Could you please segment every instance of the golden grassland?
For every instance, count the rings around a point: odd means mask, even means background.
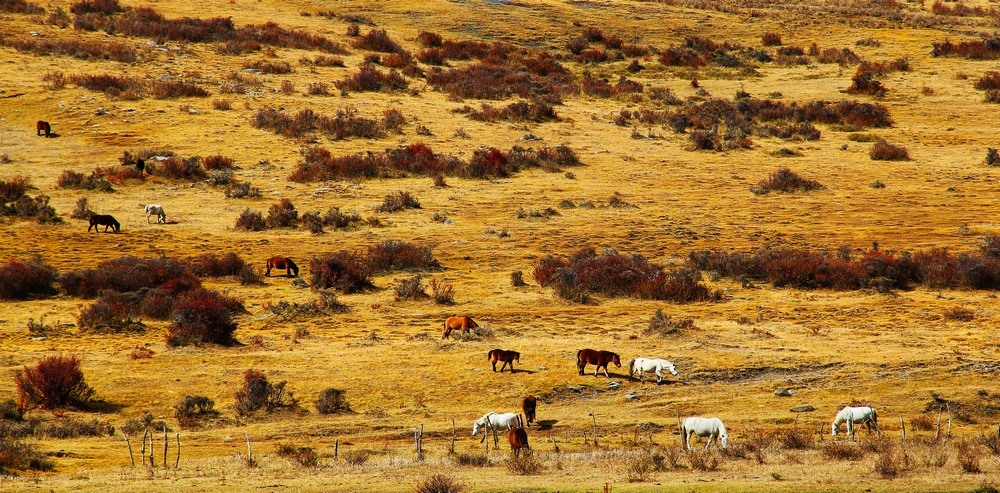
[[[0,322],[0,400],[16,396],[12,372],[49,354],[76,353],[98,397],[119,409],[96,417],[116,426],[147,411],[176,428],[172,405],[187,394],[213,397],[222,418],[201,430],[180,429],[181,467],[131,467],[122,436],[31,441],[55,456],[55,471],[0,479],[3,491],[249,490],[265,487],[283,491],[408,491],[432,473],[446,474],[473,491],[624,491],[855,491],[973,490],[1000,472],[1000,458],[982,451],[981,474],[962,472],[954,443],[925,445],[934,432],[908,430],[910,464],[890,480],[873,469],[881,453],[869,451],[858,461],[827,460],[818,449],[768,448],[763,462],[726,456],[716,471],[699,471],[686,462],[630,482],[628,462],[643,448],[677,448],[676,415],[716,415],[728,423],[731,444],[749,441],[756,431],[825,430],[838,408],[855,401],[877,407],[887,436],[898,441],[901,422],[922,413],[934,395],[970,405],[996,389],[998,309],[995,292],[916,289],[885,294],[746,287],[728,278],[704,281],[727,295],[724,302],[681,304],[604,297],[589,305],[566,302],[530,279],[534,261],[550,253],[568,254],[585,245],[639,254],[662,265],[681,265],[691,251],[705,248],[744,251],[774,245],[867,251],[873,242],[894,251],[947,247],[957,252],[975,250],[982,234],[997,233],[994,205],[1000,171],[982,164],[987,147],[996,145],[996,110],[971,85],[996,62],[930,57],[931,42],[995,30],[995,18],[949,18],[925,27],[898,26],[875,16],[801,15],[806,6],[837,12],[832,2],[780,2],[772,9],[725,2],[436,2],[205,1],[148,3],[167,17],[231,16],[236,25],[272,21],[342,41],[349,22],[311,14],[324,10],[366,16],[414,52],[419,31],[435,31],[450,39],[500,40],[565,54],[565,42],[589,25],[630,41],[664,48],[694,34],[757,47],[764,32],[780,32],[786,45],[849,47],[866,60],[910,59],[911,70],[884,77],[893,127],[866,131],[908,148],[909,162],[872,162],[868,144],[847,140],[848,131],[821,125],[822,139],[804,143],[758,138],[750,150],[718,153],[687,151],[688,139],[664,127],[638,127],[642,140],[612,121],[616,112],[639,103],[572,95],[556,108],[561,121],[538,124],[476,122],[452,111],[463,105],[414,78],[411,92],[304,96],[309,82],[333,82],[355,72],[366,52],[351,48],[344,68],[300,66],[304,50],[275,48],[273,58],[291,63],[293,74],[259,75],[266,89],[258,95],[215,94],[214,87],[251,58],[219,55],[211,45],[167,43],[165,52],[146,46],[146,39],[111,38],[135,45],[152,59],[138,64],[26,54],[0,47],[0,117],[0,179],[26,175],[67,221],[57,226],[15,221],[0,225],[0,258],[41,256],[62,272],[126,255],[189,258],[208,252],[235,252],[260,268],[271,254],[296,258],[307,279],[309,257],[393,239],[431,246],[444,269],[424,275],[454,285],[456,305],[394,300],[393,287],[412,272],[376,277],[377,291],[340,296],[348,312],[287,322],[266,309],[278,300],[307,303],[316,295],[280,276],[248,288],[229,278],[205,283],[244,300],[249,313],[238,318],[237,347],[166,347],[165,323],[151,322],[143,335],[84,335],[71,326],[55,337],[30,338],[28,320],[71,324],[89,301],[68,297],[1,304]],[[337,155],[423,141],[437,151],[467,158],[480,146],[508,149],[530,131],[545,145],[569,144],[586,165],[557,173],[535,170],[488,181],[448,177],[446,189],[423,177],[328,183],[294,183],[286,178],[300,160],[301,143],[250,126],[250,116],[265,106],[330,114],[350,105],[369,118],[395,107],[407,117],[402,133],[377,140],[318,141]],[[761,97],[777,92],[787,101],[874,99],[844,94],[855,67],[762,65],[755,73],[664,68],[650,56],[636,81],[670,87],[680,98],[694,97],[693,74],[713,97],[731,98],[740,89]],[[219,188],[156,178],[101,194],[56,188],[60,173],[116,165],[124,150],[170,149],[182,156],[222,154],[236,160],[238,177],[261,189],[262,199],[227,199]],[[457,453],[483,453],[483,445],[468,436],[472,421],[488,411],[514,411],[528,392],[540,397],[539,419],[555,421],[552,429],[527,431],[542,472],[515,476],[503,464],[508,452],[490,450],[487,467],[459,466],[448,454],[454,421]],[[209,98],[121,101],[73,85],[50,91],[41,76],[52,71],[186,77],[212,89]],[[263,211],[280,198],[289,198],[300,212],[341,208],[380,218],[385,225],[314,235],[304,230],[238,231],[232,225],[246,206]],[[673,360],[681,375],[662,385],[627,381],[624,369],[611,368],[617,391],[602,377],[576,375],[574,353],[585,346]],[[236,418],[232,398],[245,370],[253,368],[289,385],[304,410],[247,420]],[[808,194],[752,195],[749,188],[783,165],[828,187]],[[3,14],[0,30],[5,35],[103,39],[105,35],[47,26],[38,16]],[[492,340],[440,341],[440,321],[455,313],[469,313],[494,332]],[[90,233],[68,214],[82,195],[95,211],[119,218],[122,234]],[[696,328],[668,338],[642,335],[654,311],[695,321]],[[314,397],[328,386],[344,390],[354,413],[322,416],[313,410]],[[484,355],[494,347],[517,349],[524,355],[515,374],[493,373]],[[320,453],[320,466],[306,469],[274,453],[280,442],[312,447]],[[996,415],[951,422],[956,441],[996,431]],[[417,196],[423,208],[390,214],[374,211],[385,195],[402,190]],[[517,219],[515,211],[557,208],[562,200],[594,202],[595,208],[564,209],[548,219]],[[587,67],[565,61],[577,75],[586,70],[617,79],[628,60]],[[172,224],[146,224],[142,205],[164,203]],[[941,313],[958,305],[976,312],[972,322],[948,321]],[[415,460],[412,431],[424,425],[426,460]],[[59,137],[45,140],[32,134],[37,119],[50,121]],[[246,435],[251,438],[258,467],[245,465]],[[361,450],[372,454],[365,464],[349,464],[345,457]],[[520,270],[530,285],[511,287],[510,273]],[[148,360],[128,357],[140,345],[154,351]],[[616,192],[634,208],[606,207]],[[214,110],[212,100],[231,99],[233,110]],[[817,410],[798,416],[787,409],[809,403]],[[802,152],[800,157],[774,157],[783,146]],[[636,431],[643,422],[661,425],[653,434]],[[584,443],[594,421],[599,445]],[[277,90],[285,79],[297,89],[289,96]],[[791,398],[774,396],[776,387],[797,390]],[[869,36],[882,42],[876,47],[854,45]],[[435,211],[448,216],[450,225],[430,219]],[[431,129],[432,136],[415,135],[417,124]],[[934,454],[947,454],[945,465],[934,465]]]

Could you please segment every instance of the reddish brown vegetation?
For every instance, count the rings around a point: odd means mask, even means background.
[[[476,120],[493,122],[501,120],[542,122],[558,120],[554,107],[548,104],[541,102],[518,101],[503,107],[497,107],[484,103],[479,110],[473,110],[469,112],[469,117]]]
[[[490,47],[488,53],[482,54],[482,62],[455,69],[445,70],[435,66],[426,76],[427,83],[439,87],[454,98],[502,99],[515,95],[528,99],[536,97],[558,98],[562,93],[575,91],[572,82],[573,76],[549,54],[544,52],[533,52],[498,43]],[[449,58],[447,51],[449,44],[445,42],[443,48],[445,58]]]
[[[872,147],[870,151],[870,157],[874,160],[901,161],[909,161],[910,157],[906,148],[902,146],[890,143],[880,138]]]
[[[207,289],[194,289],[182,296],[173,306],[170,316],[171,322],[167,336],[167,342],[169,346],[197,345],[208,343],[224,345],[232,345],[235,341],[233,335],[238,325],[231,319],[235,313],[245,311],[242,302]]]
[[[23,14],[41,14],[45,12],[45,9],[39,6],[24,0],[4,0],[0,2],[0,12]]]
[[[757,186],[752,186],[750,189],[754,194],[761,195],[774,191],[789,193],[799,191],[808,191],[827,188],[815,180],[802,178],[798,175],[787,168],[780,168],[766,179],[759,182]]]
[[[396,131],[405,119],[398,110],[386,110],[383,121],[358,116],[355,110],[349,107],[339,111],[335,117],[317,114],[307,107],[292,116],[271,107],[266,107],[257,111],[251,121],[251,126],[269,130],[289,138],[303,138],[313,131],[321,131],[330,138],[336,140],[355,137],[375,139],[384,137],[387,131]]]
[[[378,70],[370,63],[366,63],[361,66],[358,72],[333,83],[336,87],[343,90],[358,91],[390,91],[406,89],[409,83],[406,79],[395,70],[385,73]]]
[[[676,302],[704,301],[717,297],[700,283],[701,276],[696,270],[684,269],[673,272],[665,272],[661,266],[651,264],[644,258],[638,255],[624,255],[610,249],[598,254],[592,247],[580,249],[570,257],[548,256],[536,262],[533,274],[536,281],[542,286],[551,286],[560,297],[579,302],[586,301],[592,292],[608,296],[626,296],[647,299],[668,300]]]
[[[397,177],[415,174],[430,176],[453,175],[474,178],[490,178],[500,176],[507,176],[525,168],[540,167],[551,170],[557,170],[562,166],[573,166],[581,164],[573,149],[562,145],[553,148],[529,149],[514,146],[508,154],[495,149],[481,149],[474,151],[473,156],[467,163],[454,156],[436,154],[427,145],[418,142],[404,147],[386,150],[384,154],[367,153],[335,157],[325,148],[313,147],[304,152],[304,161],[289,175],[289,180],[300,182],[383,177]]]
[[[370,246],[366,251],[353,253],[342,251],[322,257],[313,257],[310,270],[312,274],[311,285],[314,290],[334,288],[345,293],[357,292],[373,288],[371,279],[374,274],[402,270],[435,270],[440,268],[440,264],[433,256],[432,247],[420,247],[410,243],[390,240]]]
[[[25,409],[39,407],[46,409],[55,409],[69,406],[78,408],[86,405],[93,396],[93,390],[86,382],[81,368],[81,361],[74,356],[53,355],[43,358],[34,366],[27,366],[15,372],[14,378],[18,394],[18,408]]]
[[[82,59],[103,59],[126,63],[134,63],[140,60],[140,54],[133,45],[108,40],[56,39],[0,35],[0,46],[5,46],[13,48],[23,53],[31,53],[37,55],[58,55],[71,56]]]
[[[956,44],[947,39],[943,42],[933,43],[932,55],[936,57],[943,56],[957,56],[974,60],[994,60],[1000,58],[1000,38],[994,37],[981,40],[969,41],[960,42]]]
[[[50,296],[56,294],[54,285],[58,277],[57,271],[52,267],[46,264],[39,256],[27,262],[11,258],[0,266],[0,300],[23,300]]]

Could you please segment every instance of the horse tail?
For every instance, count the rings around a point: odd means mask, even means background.
[[[634,372],[635,365],[636,361],[636,358],[634,358],[630,360],[628,365],[630,377]]]
[[[877,421],[877,415],[876,411],[874,407],[870,407],[871,411],[872,421],[872,423],[877,431],[880,431],[879,428]]]
[[[493,355],[496,350],[497,349],[493,349],[489,351],[487,355],[487,360],[488,360],[492,359]]]

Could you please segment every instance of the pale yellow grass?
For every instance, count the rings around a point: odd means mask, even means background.
[[[771,431],[797,426],[826,430],[837,408],[856,400],[877,406],[887,435],[899,439],[899,420],[919,414],[934,395],[975,403],[979,389],[995,389],[997,351],[995,293],[914,289],[889,296],[871,293],[749,289],[729,280],[707,280],[709,287],[726,290],[727,302],[678,305],[627,299],[600,299],[586,306],[562,301],[530,279],[533,261],[549,253],[568,254],[585,245],[643,255],[659,264],[680,265],[690,251],[706,248],[743,250],[781,244],[833,250],[844,244],[861,254],[877,241],[882,249],[976,248],[979,235],[998,230],[993,213],[998,172],[981,164],[996,132],[995,108],[982,102],[971,82],[993,64],[929,57],[930,43],[958,33],[941,30],[851,28],[839,23],[815,24],[794,16],[754,18],[643,2],[536,2],[520,6],[483,2],[340,2],[154,2],[166,16],[232,16],[237,25],[268,20],[346,41],[346,22],[299,14],[326,10],[367,15],[412,51],[422,29],[461,39],[505,40],[565,53],[564,42],[590,24],[634,42],[662,47],[694,34],[756,46],[763,31],[781,32],[786,44],[850,47],[868,60],[910,57],[913,70],[885,77],[895,127],[869,131],[910,149],[911,163],[872,162],[866,144],[848,141],[846,132],[824,127],[820,141],[797,143],[757,138],[749,151],[718,154],[686,151],[687,138],[660,127],[637,129],[658,138],[637,140],[611,120],[628,102],[569,96],[557,110],[563,121],[538,125],[475,122],[450,111],[463,105],[415,80],[418,93],[303,96],[308,82],[332,82],[354,72],[364,55],[359,49],[344,57],[348,68],[317,67],[314,73],[297,62],[308,51],[276,49],[276,56],[296,68],[291,75],[259,75],[266,91],[260,96],[217,94],[216,85],[248,59],[221,57],[208,46],[191,44],[138,66],[0,51],[0,88],[19,97],[0,100],[0,150],[14,161],[0,167],[0,178],[26,175],[68,221],[62,226],[38,226],[24,221],[1,225],[0,258],[41,255],[60,271],[89,266],[124,255],[191,257],[207,252],[235,252],[262,269],[264,258],[277,254],[295,257],[308,279],[310,256],[396,239],[431,246],[445,270],[424,275],[455,285],[456,306],[393,299],[393,287],[410,272],[377,277],[378,291],[340,296],[350,312],[296,321],[277,319],[265,307],[274,301],[309,302],[316,295],[279,277],[252,288],[229,279],[205,283],[245,299],[249,314],[239,318],[238,340],[259,336],[264,343],[230,348],[166,348],[163,323],[151,323],[146,334],[123,336],[65,334],[38,340],[27,338],[28,319],[73,323],[87,301],[71,298],[3,303],[0,317],[0,399],[14,397],[12,371],[52,353],[77,353],[98,396],[122,409],[99,418],[117,426],[147,410],[174,426],[172,405],[187,394],[213,397],[223,420],[203,430],[181,430],[181,468],[132,469],[122,436],[37,442],[43,451],[71,453],[56,460],[56,472],[0,480],[2,490],[251,490],[267,484],[288,491],[407,491],[433,472],[447,474],[474,491],[546,490],[601,491],[607,482],[616,491],[970,490],[1000,470],[996,457],[983,456],[983,474],[962,474],[950,447],[944,468],[916,464],[893,481],[873,473],[873,452],[857,462],[831,462],[816,452],[769,450],[765,465],[748,459],[725,459],[717,472],[675,470],[651,473],[645,482],[628,483],[622,456],[631,452],[637,424],[652,422],[664,427],[651,436],[657,447],[676,447],[676,415],[717,415],[730,426],[732,444],[744,443],[755,429]],[[376,141],[318,141],[337,155],[424,141],[436,151],[468,157],[480,146],[508,149],[530,131],[546,145],[568,144],[586,165],[561,174],[533,170],[493,182],[450,178],[441,190],[426,177],[344,183],[294,183],[285,179],[299,160],[300,144],[249,126],[250,115],[265,105],[328,114],[349,105],[370,118],[396,107],[408,118],[403,134]],[[55,180],[66,168],[82,172],[116,163],[124,150],[171,149],[182,156],[222,154],[236,159],[239,177],[262,189],[262,200],[227,200],[219,188],[156,179],[108,195],[56,189]],[[472,421],[487,411],[514,411],[527,392],[540,396],[539,419],[556,421],[551,431],[528,430],[543,473],[513,477],[503,465],[504,452],[490,452],[489,467],[460,467],[447,457],[454,419],[458,453],[482,453],[483,446],[469,436]],[[778,91],[788,101],[843,99],[854,68],[765,66],[756,77],[698,75],[703,89],[727,99],[742,88],[759,98]],[[211,89],[212,97],[181,101],[118,101],[75,87],[50,92],[40,76],[55,70],[74,73],[182,74]],[[314,235],[299,230],[250,233],[233,230],[234,218],[246,207],[264,211],[279,198],[289,198],[301,213],[336,207],[378,217],[388,226]],[[574,352],[583,347],[613,349],[625,357],[660,356],[676,362],[680,376],[663,385],[625,381],[625,369],[610,368],[621,389],[609,390],[607,378],[576,375]],[[250,421],[236,420],[232,395],[250,367],[288,384],[306,412]],[[754,196],[748,188],[782,165],[829,187],[810,194]],[[444,316],[469,313],[496,334],[486,341],[439,341]],[[67,214],[81,195],[98,211],[120,219],[124,234],[89,233]],[[651,58],[635,80],[670,87],[682,98],[694,95],[688,70],[663,69]],[[698,329],[665,339],[641,334],[657,308],[676,318],[693,318]],[[323,417],[312,408],[316,395],[328,386],[343,389],[355,413]],[[278,442],[314,447],[322,455],[319,469],[303,469],[274,454]],[[11,16],[4,33],[57,37],[92,36]],[[374,212],[384,195],[406,189],[420,200],[423,209],[394,214]],[[517,374],[493,374],[485,355],[493,347],[521,351]],[[595,209],[565,209],[549,220],[515,218],[515,211],[556,207],[564,199],[597,204]],[[995,430],[995,419],[952,423],[955,436],[973,436]],[[176,225],[146,224],[142,204],[161,202]],[[975,309],[976,319],[967,323],[944,321],[942,312],[957,305]],[[411,430],[425,425],[427,460],[415,462]],[[60,138],[46,140],[32,135],[35,119],[49,119]],[[375,454],[364,466],[345,465],[344,454],[362,449]],[[260,467],[241,465],[249,433]],[[588,69],[617,78],[627,61]],[[597,416],[599,449],[583,444],[593,422]],[[603,207],[616,191],[635,208]],[[771,154],[786,146],[805,156],[780,160]],[[128,357],[137,345],[155,352],[149,360]],[[513,270],[523,271],[529,287],[510,286]],[[818,410],[796,417],[788,408],[809,403]],[[232,111],[212,110],[213,99],[231,99]],[[881,39],[882,47],[854,47],[855,39]],[[288,97],[276,90],[286,79],[297,91]],[[797,389],[790,399],[772,395],[778,387]],[[445,213],[454,224],[432,222],[433,212]],[[418,123],[431,129],[433,137],[415,135]],[[486,233],[506,228],[509,238]],[[340,463],[331,457],[339,439]],[[453,137],[459,127],[473,138]]]

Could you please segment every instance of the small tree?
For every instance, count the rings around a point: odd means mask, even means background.
[[[316,401],[315,406],[318,412],[322,414],[331,414],[351,411],[349,404],[344,397],[344,391],[333,388],[327,388],[320,393]]]
[[[86,382],[80,366],[82,362],[74,356],[53,355],[44,358],[32,367],[27,366],[15,372],[14,378],[18,393],[18,406],[23,409],[38,407],[46,409],[53,409],[71,406],[81,407],[87,404],[95,392]]]
[[[286,382],[282,381],[275,384],[270,383],[265,375],[261,371],[250,369],[244,373],[243,386],[235,394],[237,415],[248,416],[259,410],[263,410],[268,412],[281,407],[292,407],[297,404],[290,391],[286,398],[285,389]]]

